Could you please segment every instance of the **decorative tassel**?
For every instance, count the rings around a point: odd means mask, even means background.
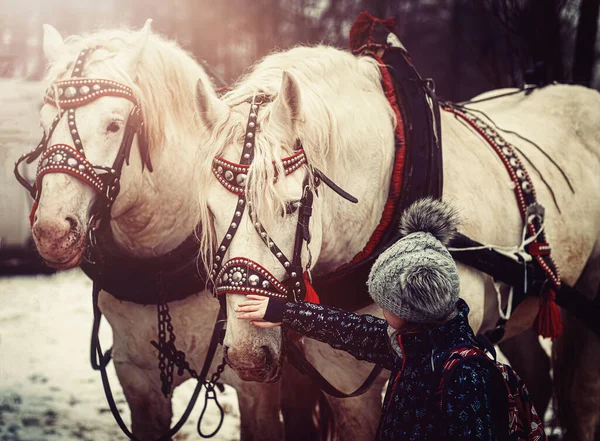
[[[556,295],[554,290],[551,288],[546,290],[541,294],[540,305],[540,309],[534,323],[534,325],[538,332],[538,334],[545,338],[550,338],[553,340],[557,338],[562,334],[563,328],[560,310],[555,301]]]
[[[311,303],[320,304],[320,300],[318,295],[312,286],[307,272],[304,272],[303,276],[305,284],[306,290],[305,298],[304,300]]]

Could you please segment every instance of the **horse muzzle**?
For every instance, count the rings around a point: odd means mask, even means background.
[[[85,250],[85,236],[79,222],[70,216],[63,219],[40,219],[36,220],[32,228],[33,236],[37,249],[41,256],[49,266],[59,269],[68,269],[73,268],[79,265],[83,257]]]

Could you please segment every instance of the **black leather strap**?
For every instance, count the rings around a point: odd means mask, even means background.
[[[318,387],[329,395],[339,398],[349,398],[359,396],[367,392],[379,375],[383,368],[376,364],[370,373],[363,383],[354,391],[350,393],[345,393],[339,390],[323,377],[317,369],[307,360],[299,347],[295,344],[290,342],[287,348],[287,355],[288,359],[301,373],[310,377]]]

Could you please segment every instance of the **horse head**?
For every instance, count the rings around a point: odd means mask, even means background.
[[[190,144],[189,139],[197,139],[198,135],[192,91],[196,78],[206,75],[188,55],[174,44],[151,32],[149,19],[141,31],[111,30],[63,40],[57,30],[46,24],[44,28],[44,52],[50,64],[46,81],[48,85],[40,115],[44,136],[38,148],[40,157],[35,188],[31,193],[37,198],[31,217],[33,236],[39,252],[49,265],[63,269],[75,267],[80,263],[87,245],[88,231],[99,222],[110,222],[127,244],[128,234],[142,231],[157,218],[141,210],[161,189],[163,198],[173,198],[167,183],[180,184],[178,179],[167,179],[172,175],[180,178],[189,176],[178,171],[182,153],[193,157],[196,142]],[[190,152],[181,152],[185,135]],[[161,148],[167,144],[177,146],[172,149]]]
[[[220,100],[208,95],[201,81],[198,85],[197,103],[202,123],[214,129],[206,154],[205,174],[200,184],[205,190],[200,197],[201,210],[207,210],[202,219],[212,219],[211,223],[203,226],[202,252],[211,274],[216,295],[225,296],[229,318],[225,341],[227,361],[242,379],[269,381],[277,378],[283,350],[282,329],[259,329],[244,321],[234,320],[234,309],[250,292],[290,301],[301,300],[307,291],[308,275],[311,270],[326,272],[350,260],[363,246],[375,227],[381,212],[372,215],[372,202],[363,203],[353,215],[353,205],[325,187],[323,175],[327,175],[360,197],[369,195],[374,190],[362,188],[371,177],[368,173],[381,172],[382,167],[378,162],[386,158],[385,149],[393,156],[393,138],[392,123],[385,98],[372,97],[363,104],[370,106],[374,100],[384,105],[372,115],[381,118],[377,126],[387,126],[390,134],[369,162],[352,144],[352,134],[362,130],[354,127],[343,127],[351,133],[340,133],[336,118],[345,123],[349,121],[327,101],[339,93],[340,82],[334,77],[327,78],[339,65],[365,69],[364,63],[345,53],[329,48],[319,47],[298,49],[267,57],[239,86]],[[353,74],[349,79],[364,95],[381,90],[378,83]],[[384,197],[374,198],[375,202],[383,204]],[[351,175],[362,170],[366,176]],[[346,230],[342,227],[347,220],[350,226]]]

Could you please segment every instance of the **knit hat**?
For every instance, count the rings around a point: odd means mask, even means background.
[[[412,323],[428,323],[440,321],[448,317],[455,309],[459,294],[459,279],[456,265],[446,247],[458,229],[458,217],[455,208],[441,201],[429,198],[416,201],[403,213],[400,223],[400,233],[404,236],[378,257],[372,268],[367,282],[370,295],[376,303],[393,314]]]

